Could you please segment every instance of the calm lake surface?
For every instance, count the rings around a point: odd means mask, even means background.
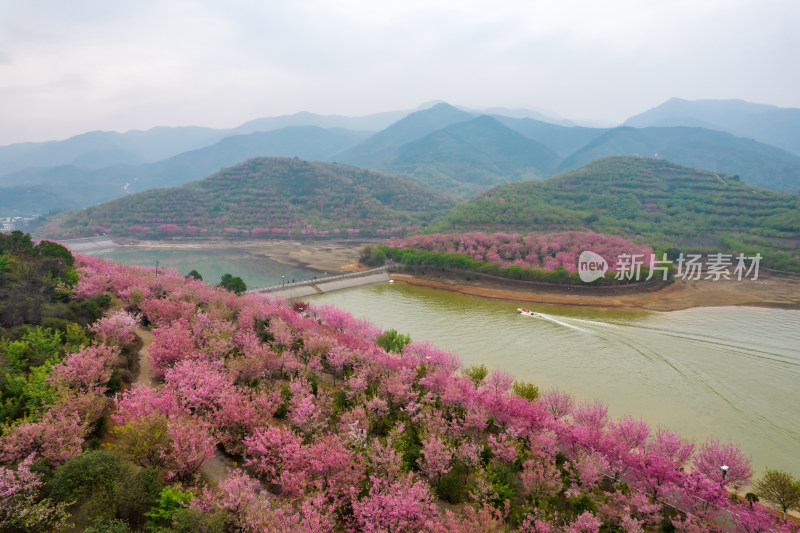
[[[700,308],[666,313],[527,304],[491,300],[398,283],[384,283],[312,297],[314,304],[332,303],[385,329],[392,328],[459,354],[465,366],[484,363],[489,369],[498,368],[545,388],[558,387],[583,400],[602,399],[616,418],[628,413],[647,420],[652,427],[665,426],[699,442],[709,436],[738,445],[752,458],[758,477],[767,466],[800,475],[800,311],[739,307]],[[520,316],[515,309],[523,305],[546,314],[546,319]]]
[[[225,272],[240,277],[245,281],[248,288],[255,288],[278,284],[284,281],[312,279],[317,273],[276,262],[264,256],[252,254],[250,250],[243,248],[195,249],[172,249],[125,246],[104,252],[87,254],[107,258],[124,264],[154,267],[157,260],[160,268],[176,268],[183,276],[195,268],[207,283],[218,283]]]

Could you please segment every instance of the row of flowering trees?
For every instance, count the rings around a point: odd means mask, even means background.
[[[609,270],[616,271],[619,256],[641,255],[648,265],[653,251],[650,247],[635,244],[623,238],[590,232],[570,231],[561,233],[544,234],[530,233],[526,235],[502,233],[486,234],[481,232],[465,233],[415,235],[401,239],[392,239],[387,242],[388,246],[399,248],[413,248],[449,254],[464,254],[475,260],[498,264],[503,267],[515,265],[524,268],[540,269],[546,272],[562,267],[571,273],[577,271],[578,256],[585,251],[591,251],[609,261]]]
[[[725,489],[747,486],[752,473],[748,459],[735,446],[710,440],[698,446],[676,434],[628,417],[614,421],[601,402],[577,403],[569,394],[551,390],[537,397],[535,388],[520,386],[505,372],[460,372],[460,359],[427,343],[411,342],[391,353],[376,344],[381,329],[331,306],[303,306],[302,313],[267,295],[238,296],[171,271],[155,277],[152,271],[84,257],[77,292],[83,299],[110,292],[128,310],[103,320],[95,329],[106,343],[90,346],[69,357],[55,379],[84,400],[54,405],[43,415],[1,435],[0,480],[12,488],[0,493],[1,512],[44,505],[44,514],[64,511],[38,491],[29,461],[40,455],[60,464],[80,453],[89,409],[105,399],[100,392],[116,342],[126,342],[136,316],[151,327],[150,362],[159,385],[135,387],[114,400],[115,448],[136,464],[159,470],[170,491],[194,517],[222,517],[226,531],[338,531],[443,532],[498,531],[553,532],[646,531],[665,524],[680,531],[794,531],[762,507],[730,502]],[[202,482],[197,473],[219,448],[241,465],[216,486]],[[153,513],[162,528],[171,526],[174,506]],[[456,505],[442,511],[442,499]],[[730,466],[722,478],[720,464]]]
[[[203,236],[219,234],[227,236],[241,236],[268,237],[291,236],[327,237],[332,236],[361,236],[362,228],[353,227],[341,228],[324,228],[305,225],[285,228],[281,227],[263,228],[265,227],[239,228],[232,227],[214,228],[202,227],[195,225],[157,224],[151,225],[133,224],[124,229],[127,235],[140,237],[147,236],[151,237],[168,236]],[[384,236],[395,236],[419,229],[418,225],[407,227],[387,227],[369,228],[365,230],[365,234]],[[105,233],[112,233],[112,228],[94,226],[93,231]]]

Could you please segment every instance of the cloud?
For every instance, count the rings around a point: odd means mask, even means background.
[[[97,128],[120,130],[186,124],[229,126],[257,117],[307,110],[323,113],[360,114],[393,109],[409,109],[433,98],[476,107],[501,106],[549,109],[568,118],[610,119],[619,121],[674,96],[689,98],[737,98],[800,108],[800,72],[790,68],[800,47],[800,4],[792,0],[727,0],[644,2],[636,0],[589,0],[443,1],[376,2],[364,0],[275,2],[239,1],[224,3],[186,0],[121,3],[86,0],[13,2],[0,0],[0,91],[5,95],[0,108],[0,144],[20,139],[23,131],[32,138],[47,139]]]

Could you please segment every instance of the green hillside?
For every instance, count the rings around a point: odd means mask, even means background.
[[[497,184],[530,179],[536,179],[550,175],[559,158],[557,154],[548,148],[510,129],[491,117],[484,115],[469,121],[453,124],[402,146],[394,159],[384,167],[387,171],[407,175],[440,191],[465,198]]]
[[[690,253],[714,250],[759,253],[770,258],[765,264],[797,270],[800,245],[800,197],[754,188],[731,176],[683,167],[664,160],[618,156],[599,160],[579,169],[545,180],[501,185],[458,207],[434,225],[434,231],[556,231],[584,229],[627,237],[641,243],[664,248],[675,246]]]
[[[681,165],[740,176],[745,183],[771,190],[796,194],[800,191],[800,158],[778,148],[751,140],[737,137],[730,134],[701,128],[679,127],[632,128],[622,127],[610,130],[565,159],[557,167],[561,172],[577,168],[602,157],[617,155],[636,155],[670,160]]]
[[[453,207],[453,201],[410,180],[336,164],[319,163],[287,158],[257,158],[223,170],[205,179],[174,188],[150,190],[76,212],[69,213],[43,227],[42,233],[58,237],[93,234],[99,231],[133,235],[163,236],[176,234],[241,235],[243,230],[257,234],[308,234],[325,235],[358,230],[358,234],[386,234],[392,229],[423,225]]]

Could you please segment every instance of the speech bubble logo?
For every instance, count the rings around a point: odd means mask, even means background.
[[[608,269],[608,262],[600,255],[590,251],[583,251],[578,258],[578,273],[581,280],[586,283],[589,283],[604,276]]]

